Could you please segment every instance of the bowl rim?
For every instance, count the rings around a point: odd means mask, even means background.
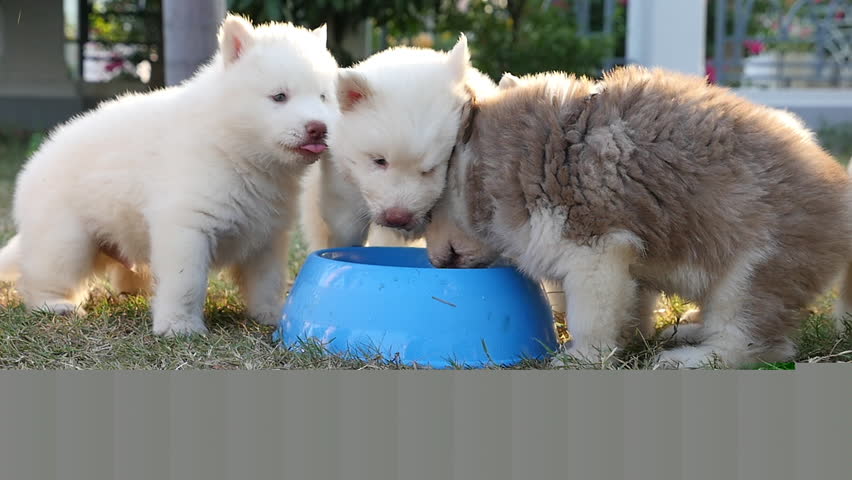
[[[339,247],[323,249],[312,252],[306,257],[305,264],[310,257],[316,257],[316,260],[341,265],[356,265],[360,268],[366,268],[382,270],[387,270],[392,269],[418,271],[441,272],[459,274],[467,274],[480,273],[491,271],[502,272],[511,271],[521,273],[514,265],[508,264],[498,264],[483,268],[440,268],[432,266],[425,267],[409,266],[387,265],[346,261],[325,257],[323,255],[330,252],[353,251],[361,249],[365,249],[384,250],[388,251],[395,250],[414,250],[425,251],[428,249],[421,247],[391,246],[352,246],[348,247]]]

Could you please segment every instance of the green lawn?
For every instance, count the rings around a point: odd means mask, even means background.
[[[309,344],[290,350],[275,347],[271,339],[272,327],[257,325],[245,317],[234,287],[222,278],[213,277],[205,310],[211,332],[205,337],[163,339],[150,333],[150,316],[147,299],[141,297],[115,296],[105,284],[96,283],[84,318],[64,317],[43,313],[26,313],[11,285],[0,283],[0,368],[15,369],[278,369],[302,368],[394,369],[403,367],[370,352],[341,356],[328,355],[320,345]],[[814,305],[812,313],[799,335],[799,362],[852,362],[852,339],[847,335],[838,338],[826,315],[831,303],[827,297]],[[42,137],[0,131],[0,241],[4,242],[14,233],[9,210],[15,175],[23,161]],[[606,368],[623,369],[647,368],[651,358],[661,347],[658,341],[650,340],[633,344],[624,355],[607,364]],[[676,298],[662,300],[658,313],[660,326],[674,322],[689,307]],[[291,274],[296,273],[307,251],[297,234],[291,254]],[[549,368],[546,362],[526,361],[514,368]],[[569,361],[571,368],[601,368],[601,364]],[[841,142],[842,136],[832,131],[832,138],[842,149],[850,146]],[[846,139],[852,139],[851,125]]]

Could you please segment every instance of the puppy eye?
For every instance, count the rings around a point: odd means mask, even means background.
[[[373,159],[373,163],[377,166],[383,169],[387,168],[388,164],[388,162],[383,158],[376,158],[378,159]]]
[[[436,171],[437,167],[438,166],[435,166],[428,170],[420,172],[424,176],[428,176],[432,174]]]
[[[287,95],[283,93],[278,93],[278,94],[271,96],[271,98],[274,102],[278,103],[282,103],[286,101],[287,99]]]
[[[326,96],[325,94],[321,94],[320,97],[321,101],[325,102],[326,100]]]

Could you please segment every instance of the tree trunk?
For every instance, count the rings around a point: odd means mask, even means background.
[[[226,11],[225,0],[163,0],[163,31],[165,62],[165,78],[167,86],[178,84],[191,76],[199,66],[208,61],[217,49],[217,31]]]

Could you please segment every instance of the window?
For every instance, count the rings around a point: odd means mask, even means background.
[[[100,83],[121,80],[137,82],[154,87],[163,85],[162,60],[161,0],[64,0],[66,45],[66,56],[74,76],[88,83]]]

